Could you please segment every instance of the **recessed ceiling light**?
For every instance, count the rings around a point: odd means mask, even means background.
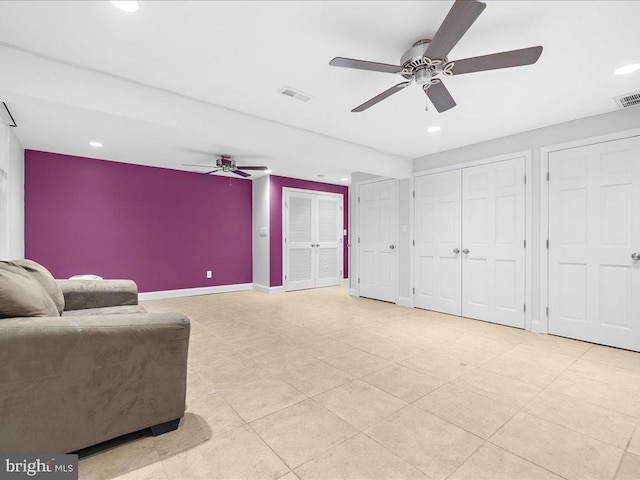
[[[434,126],[427,128],[427,132],[430,133],[435,133],[441,130],[441,127],[437,126]]]
[[[317,174],[317,177],[320,178],[324,178],[325,175],[323,174]]]
[[[111,1],[110,3],[116,7],[126,12],[134,12],[138,11],[139,7],[139,5],[137,1]]]
[[[346,177],[344,177],[340,179],[342,182],[347,182],[350,180]]]
[[[640,70],[640,64],[636,63],[632,64],[628,64],[618,68],[614,71],[615,76],[616,75],[625,75]]]
[[[103,146],[103,144],[99,142],[95,141],[91,141],[90,143],[89,141],[89,145],[93,147],[99,148]]]

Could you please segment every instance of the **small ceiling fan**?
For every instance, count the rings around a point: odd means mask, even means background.
[[[446,57],[479,16],[487,5],[475,0],[456,0],[442,24],[432,39],[423,39],[418,41],[401,56],[400,65],[393,65],[340,57],[334,58],[329,64],[334,66],[382,72],[401,75],[407,80],[394,86],[353,109],[352,112],[362,112],[413,83],[419,84],[438,112],[443,112],[455,107],[456,103],[438,75],[448,76],[534,64],[541,55],[543,47],[539,46],[452,61]]]
[[[266,171],[269,170],[267,166],[238,166],[235,160],[233,160],[227,155],[222,155],[215,160],[215,165],[182,164],[183,166],[200,167],[209,169],[213,167],[215,169],[208,171],[198,173],[211,174],[220,171],[231,173],[244,177],[249,177],[252,175],[242,170]]]

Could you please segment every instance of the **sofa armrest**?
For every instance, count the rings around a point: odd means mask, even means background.
[[[0,414],[2,425],[0,432],[0,451],[8,453],[34,453],[43,451],[59,453],[67,453],[125,434],[182,417],[185,409],[187,362],[190,323],[185,315],[173,313],[63,317],[5,318],[0,323]]]
[[[138,305],[138,294],[137,285],[132,280],[56,280],[62,290],[65,301],[65,311],[115,306],[132,305]]]

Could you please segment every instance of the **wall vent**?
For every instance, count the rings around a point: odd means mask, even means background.
[[[290,87],[283,87],[277,92],[279,93],[303,102],[307,102],[313,97],[300,91],[294,89]]]
[[[640,105],[640,92],[635,92],[627,94],[613,98],[620,109],[625,109],[631,107]]]

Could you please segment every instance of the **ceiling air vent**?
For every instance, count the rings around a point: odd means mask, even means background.
[[[624,109],[640,105],[640,92],[634,92],[617,97],[613,98],[620,109]]]
[[[277,92],[287,96],[305,102],[309,101],[312,97],[309,95],[289,87],[284,87]]]

